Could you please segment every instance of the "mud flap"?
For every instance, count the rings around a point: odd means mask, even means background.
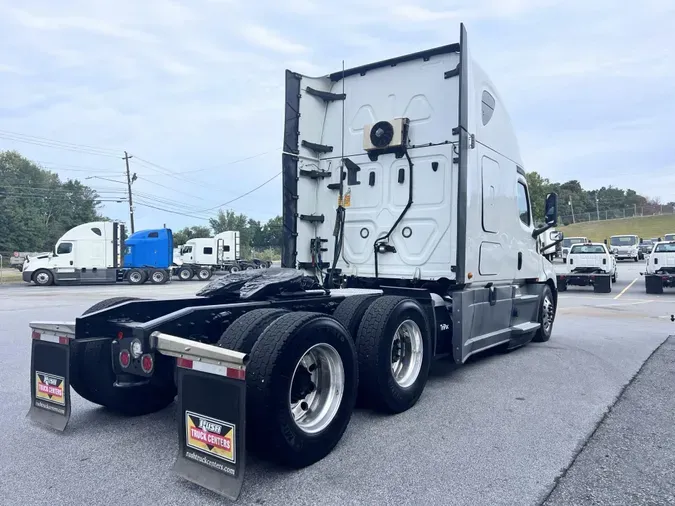
[[[157,349],[164,354],[176,356],[176,377],[178,389],[178,415],[179,449],[173,469],[179,476],[234,501],[238,498],[243,484],[246,454],[245,441],[245,398],[246,394],[245,367],[242,362],[235,365],[227,361],[228,357],[213,357],[209,359],[199,356],[201,344],[187,341],[190,351],[176,355],[171,345],[184,340],[164,334],[156,333],[158,340]],[[232,351],[210,346],[211,350],[202,350],[209,354],[227,353],[245,356]]]
[[[593,280],[594,293],[611,293],[611,275],[596,275]]]
[[[71,412],[71,403],[69,377],[70,359],[70,342],[74,337],[74,327],[67,324],[47,324],[43,327],[39,324],[31,324],[32,329],[31,376],[31,404],[27,417],[31,420],[59,431],[64,431],[68,423]]]

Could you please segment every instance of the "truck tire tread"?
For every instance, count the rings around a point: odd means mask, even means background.
[[[250,311],[236,319],[224,332],[218,342],[216,346],[246,353],[250,353],[257,340],[265,329],[277,319],[288,312],[286,309],[267,308]]]
[[[251,351],[249,364],[247,368],[247,416],[251,448],[255,452],[289,467],[300,468],[313,464],[327,455],[340,440],[351,418],[355,403],[358,383],[358,367],[355,347],[344,327],[332,317],[320,313],[304,312],[291,312],[280,317],[265,329]],[[290,354],[296,356],[300,353],[298,360],[311,345],[316,344],[316,333],[302,333],[303,328],[317,320],[329,320],[334,325],[327,325],[324,331],[331,334],[330,339],[340,354],[343,361],[345,380],[342,403],[331,424],[317,435],[306,435],[297,428],[287,412],[288,386],[283,379],[290,381],[289,372],[283,370],[290,368],[285,355]]]
[[[429,372],[431,359],[431,342],[429,324],[422,308],[411,298],[400,296],[383,296],[374,301],[366,311],[359,327],[356,343],[359,363],[359,403],[367,404],[381,411],[393,413],[398,413],[408,410],[418,401],[425,387]],[[397,385],[391,374],[389,346],[382,343],[384,339],[390,340],[394,337],[388,333],[392,330],[387,328],[392,318],[400,309],[401,304],[410,301],[417,305],[418,313],[417,323],[423,335],[424,354],[422,366],[414,385],[404,390]]]
[[[357,295],[348,297],[339,303],[332,316],[341,323],[350,333],[352,339],[356,342],[357,335],[359,326],[365,312],[372,303],[378,296],[377,294],[367,294],[363,295]]]

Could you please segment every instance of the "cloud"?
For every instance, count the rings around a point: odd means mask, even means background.
[[[254,24],[246,24],[241,28],[240,33],[243,38],[254,45],[270,50],[282,53],[294,54],[307,52],[308,48],[281,36],[266,27]]]
[[[129,152],[175,172],[208,168],[192,175],[175,175],[133,159],[132,168],[146,179],[135,182],[139,191],[173,202],[172,210],[210,207],[250,190],[279,171],[281,156],[278,151],[233,165],[228,162],[277,149],[283,140],[284,72],[288,68],[314,77],[341,69],[343,59],[348,67],[458,41],[460,22],[466,22],[472,54],[494,81],[514,122],[526,167],[554,180],[579,179],[584,185],[624,184],[667,201],[674,199],[666,170],[675,164],[675,150],[670,138],[675,126],[672,83],[675,78],[675,3],[656,0],[645,0],[635,9],[618,8],[614,0],[395,0],[345,1],[305,0],[242,2],[231,0],[113,0],[57,2],[42,0],[21,4],[8,0],[0,0],[3,16],[0,20],[0,129]],[[58,163],[62,176],[82,176],[82,172],[67,172],[68,166],[91,166],[106,173],[122,171],[120,157],[104,157],[0,139],[0,149],[14,148],[37,160]],[[278,179],[232,206],[260,220],[280,213],[281,183]],[[195,223],[195,219],[140,207],[137,212],[138,227],[153,227],[163,222],[175,228]],[[108,205],[104,211],[112,218],[126,218],[125,205]]]

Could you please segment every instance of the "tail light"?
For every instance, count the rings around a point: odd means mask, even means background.
[[[146,354],[142,356],[141,361],[141,367],[143,371],[147,374],[149,374],[153,369],[154,365],[154,361],[152,355]]]
[[[119,356],[119,360],[120,364],[123,368],[127,368],[130,364],[131,360],[131,356],[128,350],[125,349],[120,352]]]

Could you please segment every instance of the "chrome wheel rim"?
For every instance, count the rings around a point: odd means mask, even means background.
[[[391,369],[392,375],[397,384],[402,388],[408,388],[414,384],[421,370],[423,357],[423,342],[421,330],[417,324],[412,320],[407,319],[400,324],[395,333],[392,341],[390,353],[391,359]]]
[[[295,423],[299,429],[308,434],[314,434],[322,431],[330,424],[335,417],[340,407],[344,391],[345,375],[342,359],[334,347],[326,343],[322,343],[313,346],[303,355],[296,365],[291,380],[288,399],[290,412]]]
[[[137,272],[134,272],[130,274],[130,279],[131,281],[136,283],[140,282],[142,278],[141,274]]]
[[[544,330],[547,334],[550,333],[553,322],[554,316],[554,306],[552,301],[549,296],[546,296],[543,301],[542,322],[542,326]]]
[[[230,270],[230,272],[238,272],[241,270],[237,267],[232,267]]]
[[[203,280],[207,278],[209,274],[208,271],[203,270],[199,272],[199,278]]]
[[[155,272],[154,274],[153,272],[152,278],[155,283],[159,283],[163,281],[164,277],[164,275],[160,272]]]
[[[180,273],[180,277],[185,280],[189,279],[190,275],[190,272],[186,270],[182,270]]]
[[[38,275],[36,277],[37,282],[40,284],[46,284],[49,280],[49,276],[47,273],[41,272],[43,273],[38,273]]]

